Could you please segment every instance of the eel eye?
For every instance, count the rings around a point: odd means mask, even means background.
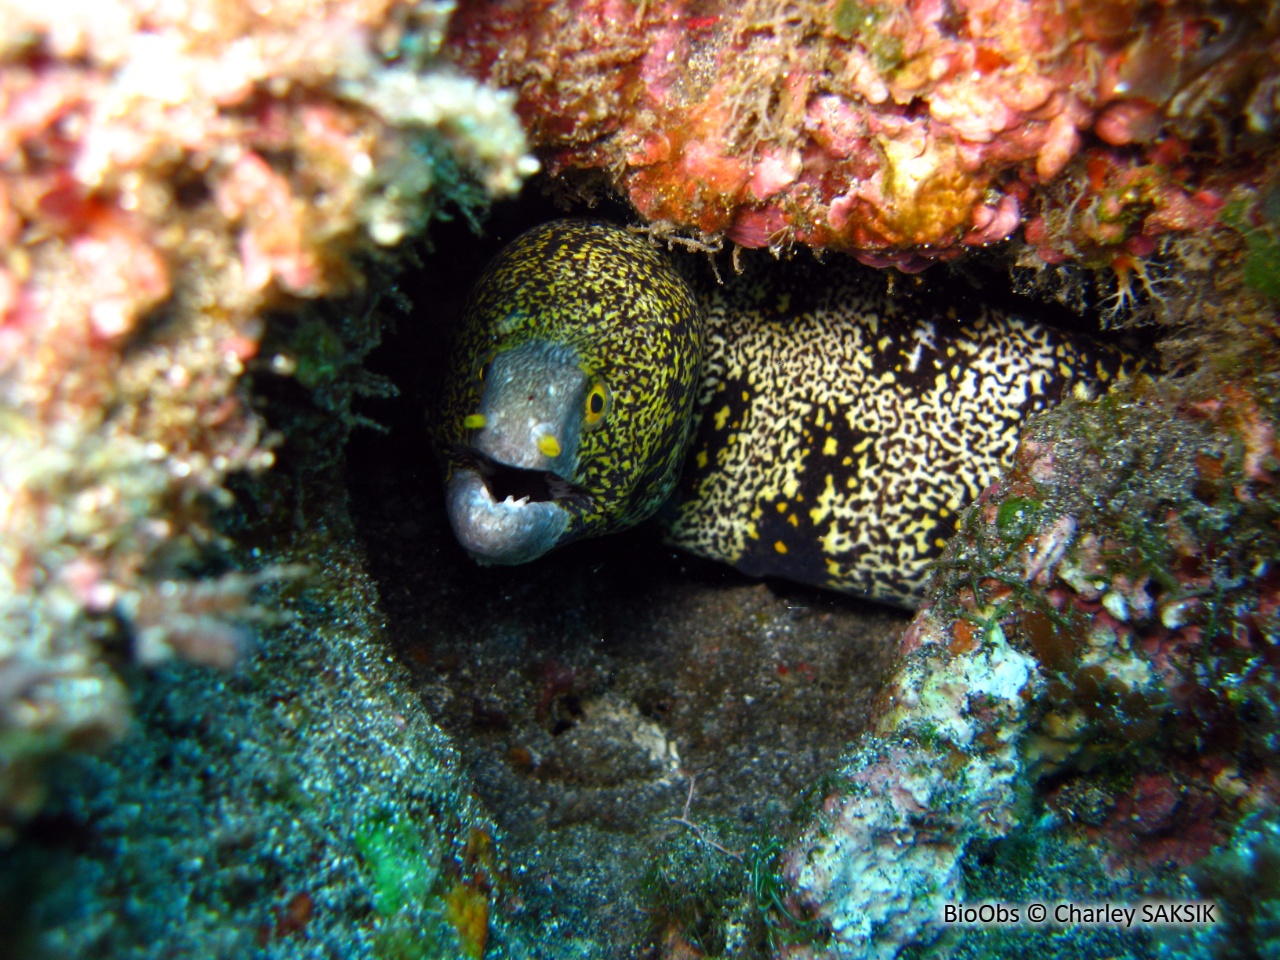
[[[585,425],[589,428],[594,428],[599,426],[607,414],[610,407],[610,395],[605,385],[597,380],[590,388],[586,396],[585,405]]]

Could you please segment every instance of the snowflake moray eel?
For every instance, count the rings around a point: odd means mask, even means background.
[[[532,229],[504,249],[486,269],[467,308],[439,409],[430,416],[445,468],[449,519],[463,548],[481,564],[522,564],[571,541],[623,529],[659,512],[668,542],[758,576],[778,576],[910,608],[922,602],[930,562],[940,556],[961,512],[1011,461],[1022,421],[1069,394],[1091,395],[1141,366],[1115,348],[986,307],[960,312],[913,294],[887,295],[884,278],[854,264],[824,265],[819,282],[761,269],[699,294],[667,257],[645,238],[611,224],[562,219]]]

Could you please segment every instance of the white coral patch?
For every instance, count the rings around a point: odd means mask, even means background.
[[[439,69],[424,74],[410,69],[389,69],[373,75],[366,82],[346,84],[344,94],[367,104],[393,126],[456,127],[450,143],[490,192],[497,194],[516,192],[523,178],[537,172],[538,161],[527,153],[527,140],[513,109],[515,97],[509,92],[489,88],[468,77],[446,69]]]
[[[635,704],[607,695],[583,705],[588,722],[603,728],[612,728],[623,731],[633,744],[643,752],[654,766],[664,770],[665,774],[659,782],[671,782],[679,772],[680,761],[676,741],[668,739],[660,725],[642,716]]]
[[[910,720],[929,724],[938,732],[960,746],[968,746],[977,732],[990,726],[972,717],[971,712],[977,706],[993,707],[1002,705],[1020,710],[1023,705],[1022,691],[1036,680],[1036,662],[1033,658],[1009,646],[1001,628],[996,623],[987,630],[985,642],[972,652],[954,658],[946,670],[931,670],[922,678],[918,702],[919,710]]]

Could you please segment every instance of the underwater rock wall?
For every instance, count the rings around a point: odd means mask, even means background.
[[[1013,469],[969,509],[936,577],[930,599],[899,641],[900,665],[881,695],[879,715],[842,768],[819,813],[783,860],[797,913],[820,917],[833,940],[812,955],[894,957],[904,945],[941,934],[942,906],[965,899],[962,861],[971,845],[1021,829],[1097,849],[1108,874],[1126,878],[1123,895],[1132,900],[1179,893],[1178,876],[1255,819],[1275,823],[1280,776],[1280,447],[1276,434],[1277,380],[1269,374],[1211,400],[1191,401],[1169,385],[1143,385],[1092,403],[1071,402],[1034,420],[1024,434]],[[1222,948],[1261,949],[1237,928],[1231,936],[1215,930]],[[1040,804],[1044,812],[1038,826],[1024,817]]]
[[[259,634],[257,648],[232,672],[179,662],[125,669],[133,715],[129,735],[100,753],[72,755],[49,767],[50,795],[17,842],[0,853],[0,957],[15,960],[73,960],[80,957],[153,958],[315,957],[370,958],[533,956],[507,922],[513,909],[494,824],[470,792],[456,749],[422,706],[404,664],[389,658],[384,636],[386,617],[354,531],[340,504],[347,494],[338,475],[306,487],[306,527],[276,526],[277,538],[258,530],[259,559],[306,564],[313,574],[261,598],[290,619]]]
[[[1274,146],[1277,131],[1276,80],[1280,57],[1280,18],[1273,5],[1145,2],[1061,4],[1050,0],[985,0],[957,3],[880,0],[754,0],[747,2],[520,1],[467,4],[451,25],[449,55],[471,73],[518,93],[518,109],[548,170],[616,190],[648,221],[702,243],[789,249],[794,245],[847,250],[866,262],[914,270],[972,247],[1021,236],[1025,262],[1040,266],[1083,257],[1127,271],[1158,248],[1166,234],[1206,228],[1233,190],[1258,182],[1257,148]]]
[[[513,192],[536,166],[505,96],[435,62],[452,5],[393,1],[263,5],[205,0],[161,5],[104,0],[95,3],[17,2],[0,7],[0,630],[0,829],[39,807],[39,760],[63,748],[105,742],[122,734],[128,714],[124,693],[105,655],[153,664],[172,655],[228,667],[249,638],[239,623],[262,616],[248,601],[255,585],[286,570],[193,577],[215,538],[207,520],[211,507],[228,502],[223,482],[230,473],[270,466],[274,442],[244,395],[239,378],[256,360],[267,311],[360,287],[356,254],[371,256],[421,229],[442,204],[477,210],[489,196]],[[262,360],[288,374],[310,358],[295,353]]]
[[[1196,375],[1137,387],[1127,396],[1073,404],[1030,425],[1016,469],[973,507],[915,624],[905,633],[879,718],[823,793],[822,808],[782,860],[789,908],[774,910],[780,955],[887,956],[939,936],[941,904],[990,886],[965,850],[994,843],[1063,844],[1101,857],[1094,893],[1192,895],[1199,861],[1234,837],[1264,834],[1275,820],[1277,664],[1277,409],[1276,159],[1280,21],[1272,4],[970,2],[532,3],[475,4],[452,24],[450,55],[469,71],[514,91],[543,164],[582,193],[609,189],[628,199],[656,233],[697,249],[806,246],[848,251],[865,262],[910,271],[1006,240],[1000,258],[1024,289],[1121,322],[1156,319],[1176,331],[1162,344],[1173,368]],[[1262,951],[1268,936],[1234,916],[1229,929],[1204,933],[1202,949]],[[1035,930],[991,942],[1028,944]]]

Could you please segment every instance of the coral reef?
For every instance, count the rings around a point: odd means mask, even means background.
[[[665,548],[652,525],[577,544],[522,567],[479,567],[467,560],[448,527],[442,485],[427,482],[436,468],[420,439],[427,389],[426,356],[444,368],[445,354],[430,347],[430,327],[401,325],[398,340],[373,356],[374,368],[405,387],[404,397],[372,405],[391,433],[354,436],[350,469],[352,505],[369,548],[369,569],[380,585],[394,648],[414,672],[424,709],[454,738],[477,790],[502,831],[498,838],[517,878],[526,916],[553,956],[661,956],[663,950],[702,950],[709,956],[759,956],[771,929],[761,903],[771,906],[777,831],[787,825],[793,798],[828,767],[850,736],[863,727],[888,667],[894,637],[908,621],[896,611],[792,585],[779,590],[750,582],[728,567]],[[419,296],[432,304],[466,287],[458,283],[539,214],[523,205],[496,209],[484,236],[439,244],[438,268]]]
[[[481,809],[462,775],[457,750],[420,706],[410,671],[388,655],[382,607],[346,510],[340,469],[308,479],[305,498],[318,515],[303,528],[267,523],[256,532],[264,562],[304,562],[315,572],[303,583],[267,589],[271,602],[293,614],[288,622],[260,630],[258,651],[235,672],[215,671],[173,660],[148,669],[130,668],[133,733],[102,753],[69,755],[49,772],[49,798],[0,857],[0,957],[51,960],[90,956],[156,960],[166,957],[342,957],[357,960],[436,957],[544,957],[524,944],[507,866],[496,844],[497,828]]]
[[[931,599],[900,640],[898,672],[882,694],[880,713],[822,800],[821,810],[783,860],[794,906],[821,918],[840,955],[894,957],[904,945],[938,935],[941,903],[963,898],[962,863],[969,845],[1009,834],[1035,799],[1064,832],[1097,849],[1113,874],[1127,877],[1130,898],[1202,861],[1249,813],[1275,809],[1280,782],[1280,583],[1275,564],[1280,552],[1280,455],[1277,380],[1265,373],[1204,395],[1194,383],[1137,384],[1124,394],[1065,405],[1034,420],[1025,432],[1012,470],[970,508],[936,575]]]
[[[1194,865],[1189,872],[1197,894],[1221,904],[1224,922],[1220,927],[1183,931],[1171,931],[1164,944],[1167,956],[1191,955],[1218,958],[1238,957],[1263,958],[1275,955],[1280,948],[1280,826],[1274,808],[1248,818],[1225,847]]]
[[[836,955],[983,954],[974,941],[1043,945],[1045,957],[1274,952],[1280,677],[1280,459],[1276,365],[1280,198],[1274,167],[1280,22],[1272,4],[1185,2],[762,0],[511,0],[465,4],[379,0],[252,4],[221,0],[14,0],[0,6],[0,830],[35,817],[4,854],[0,922],[26,956],[385,956]],[[1013,468],[966,516],[890,672],[893,613],[752,585],[631,534],[622,545],[587,544],[522,573],[463,567],[425,483],[420,395],[405,426],[352,474],[359,533],[348,523],[340,455],[356,397],[383,389],[359,364],[380,334],[388,249],[456,206],[468,217],[533,171],[516,111],[564,193],[611,186],[662,233],[700,247],[814,245],[909,270],[1011,237],[1010,257],[1041,278],[1078,265],[1114,273],[1117,316],[1145,290],[1188,317],[1191,301],[1236,286],[1213,306],[1223,323],[1186,341],[1198,375],[1060,409],[1030,426]],[[1213,896],[1231,912],[1223,929],[1089,942],[1034,931],[937,937],[943,899],[1031,895],[1030,864],[1048,865],[1046,886],[1105,896]],[[426,266],[427,310],[448,301],[472,253],[437,249]],[[305,393],[322,416],[292,411],[268,435],[259,405],[275,389]],[[139,736],[56,766],[52,799],[40,810],[45,758],[118,738],[132,712]],[[786,827],[790,799],[862,731],[838,769],[813,787],[798,834]],[[242,474],[297,454],[249,503],[227,504]],[[398,385],[431,379],[401,331]],[[169,660],[240,666],[228,674]],[[317,573],[283,591],[301,563]]]
[[[886,0],[753,0],[749,3],[520,0],[469,4],[451,24],[450,54],[471,73],[513,90],[540,155],[553,173],[587,171],[626,197],[643,217],[706,242],[778,249],[793,244],[850,250],[867,262],[918,270],[930,260],[1010,237],[1026,220],[1026,254],[1042,265],[1075,256],[1128,269],[1130,260],[1152,254],[1162,234],[1198,230],[1212,223],[1232,189],[1254,184],[1277,143],[1276,80],[1280,56],[1280,15],[1271,4],[1148,1],[1066,4],[1045,0],[973,0],[945,3]]]
[[[40,802],[34,766],[54,750],[113,739],[126,722],[125,696],[105,656],[154,662],[174,654],[221,665],[234,660],[247,635],[233,621],[254,616],[248,594],[263,576],[232,572],[195,581],[214,538],[206,516],[227,498],[224,481],[233,471],[262,469],[272,462],[272,443],[237,383],[258,352],[267,312],[360,287],[354,256],[393,245],[451,202],[473,209],[489,195],[511,192],[535,168],[507,95],[489,90],[434,60],[452,7],[446,3],[381,0],[257,6],[224,0],[192,0],[162,5],[116,0],[94,3],[21,1],[0,6],[0,657],[0,829]],[[299,360],[283,352],[266,362],[287,373]]]

